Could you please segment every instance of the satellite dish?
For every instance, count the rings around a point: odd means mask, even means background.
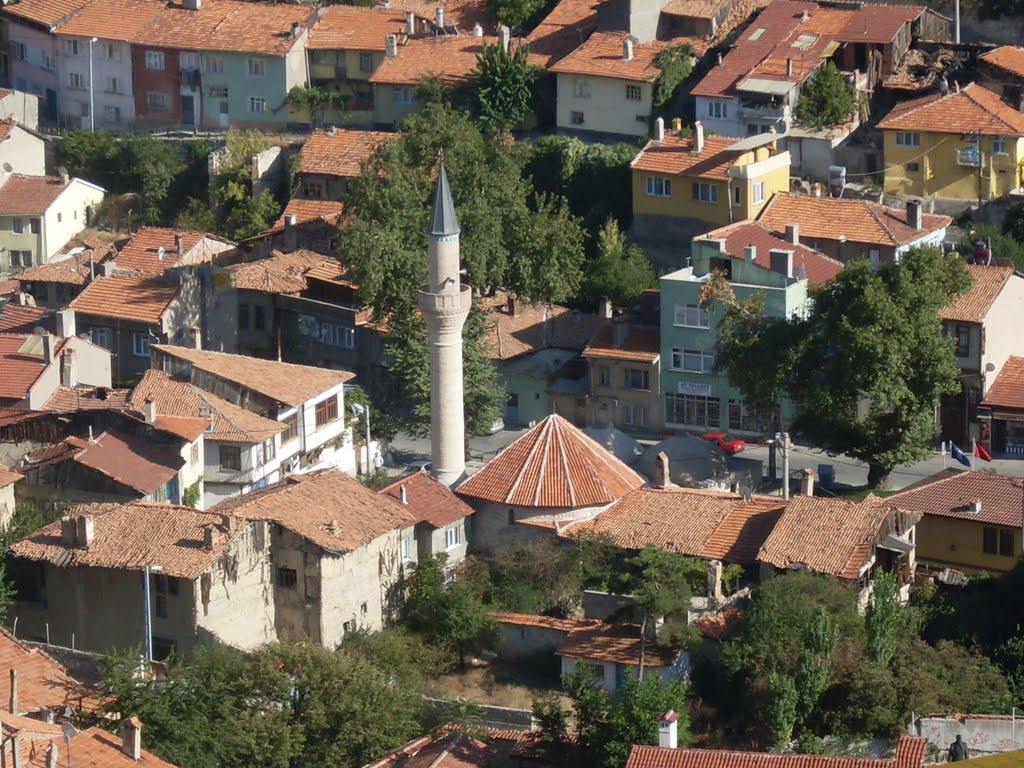
[[[61,726],[63,737],[66,742],[70,742],[77,734],[77,730],[70,721],[69,719],[64,719]]]
[[[8,162],[4,162],[2,166],[3,170],[5,173],[9,173],[13,172],[13,166]]]

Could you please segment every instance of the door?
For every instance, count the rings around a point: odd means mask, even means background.
[[[227,128],[229,124],[229,102],[225,100],[220,102],[219,109],[219,124],[221,128]]]
[[[195,97],[192,95],[181,95],[181,121],[183,125],[191,126],[195,124]]]
[[[45,107],[46,117],[50,120],[55,120],[57,116],[57,94],[55,90],[51,89],[47,89],[46,92]]]
[[[518,425],[518,393],[509,393],[507,399],[505,422],[510,425]]]

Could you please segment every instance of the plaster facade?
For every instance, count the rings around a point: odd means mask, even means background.
[[[925,514],[916,526],[917,536],[917,557],[920,562],[939,569],[950,567],[970,573],[982,571],[992,574],[1006,573],[1014,568],[1021,554],[1021,529],[1009,528],[967,519]],[[985,529],[995,530],[995,552],[985,552]],[[1013,551],[999,552],[999,535],[1012,537]]]
[[[470,532],[472,551],[499,551],[527,545],[541,539],[551,539],[556,536],[555,521],[584,521],[592,519],[612,505],[611,504],[572,508],[551,508],[525,507],[471,499],[467,499],[476,510]]]
[[[0,144],[0,168],[6,162],[13,168],[14,172],[34,176],[45,176],[45,143],[39,135],[24,129],[18,123],[11,127],[4,139]],[[0,119],[5,118],[4,100],[0,100]],[[10,99],[23,94],[13,94],[6,99]],[[34,97],[28,97],[34,102],[39,100]]]
[[[40,111],[45,120],[56,120],[58,107],[57,38],[46,29],[10,17],[5,20],[6,32],[4,36],[10,46],[10,84],[18,90],[37,95],[41,98]]]
[[[652,108],[653,84],[614,78],[557,73],[556,78],[557,99],[556,108],[556,124],[559,131],[594,133],[613,136],[642,137],[648,135]]]
[[[57,30],[56,37],[60,54],[58,58],[58,97],[61,113],[69,126],[90,129],[90,96],[92,100],[95,125],[121,130],[132,125],[135,117],[131,44],[117,40],[101,39],[91,45],[89,37],[65,35]],[[90,84],[90,50],[92,58],[93,80]]]

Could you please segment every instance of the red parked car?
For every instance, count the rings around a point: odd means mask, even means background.
[[[735,438],[724,432],[708,432],[699,436],[703,439],[714,443],[727,454],[734,455],[744,450],[746,444],[743,439]]]

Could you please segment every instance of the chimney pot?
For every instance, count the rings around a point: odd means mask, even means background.
[[[141,759],[141,736],[142,722],[136,717],[131,717],[125,721],[122,730],[122,752],[131,759],[137,761]]]
[[[677,727],[678,715],[673,710],[669,710],[660,715],[658,719],[659,743],[659,748],[676,749],[678,746],[678,736]]]
[[[611,319],[613,315],[613,308],[610,299],[606,298],[602,298],[599,302],[598,314],[601,319]]]
[[[796,246],[800,243],[799,230],[799,223],[790,223],[785,226],[785,241]]]
[[[801,479],[801,493],[806,496],[814,496],[814,478],[815,476],[813,468],[805,468],[803,471],[803,476]]]
[[[786,58],[786,77],[793,77],[793,58]]]
[[[291,35],[292,39],[297,39],[300,33],[301,25],[299,22],[292,22],[291,27]]]
[[[907,199],[906,206],[907,224],[915,230],[919,230],[923,229],[923,208],[922,201],[914,199]]]
[[[70,177],[69,173],[67,169],[62,167],[60,171],[60,179],[62,186],[67,186],[70,182]]]
[[[398,54],[397,47],[397,35],[393,34],[387,34],[385,37],[385,57],[391,59],[396,58]],[[290,218],[286,215],[286,222]],[[294,220],[294,215],[290,217]]]
[[[408,505],[408,498],[407,487],[403,484],[400,488],[400,500],[403,505]]]
[[[623,41],[623,60],[630,61],[634,58],[634,49],[633,51],[634,41],[632,36],[627,35]]]
[[[511,34],[510,29],[507,25],[499,25],[498,32],[499,43],[503,52],[506,53],[509,51]]]
[[[74,548],[77,540],[77,524],[74,517],[66,516],[61,518],[61,545],[66,548]]]
[[[443,31],[444,29],[444,8],[441,6],[437,6],[435,13],[435,24],[437,28]]]
[[[95,537],[95,522],[92,513],[83,513],[77,516],[76,521],[77,546],[84,549],[89,549],[94,541]]]
[[[183,253],[183,238],[181,234],[175,234],[174,238],[175,248],[175,253],[180,257]]]
[[[213,552],[219,538],[219,533],[214,524],[207,524],[204,528],[204,548]]]
[[[663,142],[665,138],[665,126],[663,117],[657,117],[654,123],[654,140],[658,142]]]
[[[693,150],[695,154],[700,154],[704,150],[705,139],[703,126],[701,122],[697,121],[694,125]]]
[[[756,263],[756,256],[757,252],[756,245],[750,244],[752,245],[747,245],[744,249],[744,260],[750,263]]]
[[[676,117],[671,120],[671,127],[673,134],[678,135],[682,130],[682,118]]]
[[[723,61],[723,56],[721,52],[718,52],[716,58],[716,62],[718,66],[722,65]]]
[[[409,10],[406,14],[406,34],[410,37],[415,35],[416,19],[415,13]]]
[[[15,715],[19,714],[19,695],[17,674],[17,670],[13,668],[10,671],[10,685],[9,708],[10,713]]]
[[[478,21],[473,28],[473,36],[477,38],[482,38],[484,35],[483,27]]]
[[[958,94],[960,91],[960,85],[958,81],[959,80],[954,80],[954,92]]]
[[[654,481],[655,488],[666,488],[671,486],[670,467],[669,459],[666,453],[662,451],[657,456],[655,460]]]
[[[147,424],[154,424],[157,418],[157,405],[155,400],[150,397],[145,400],[144,407],[144,419]]]

